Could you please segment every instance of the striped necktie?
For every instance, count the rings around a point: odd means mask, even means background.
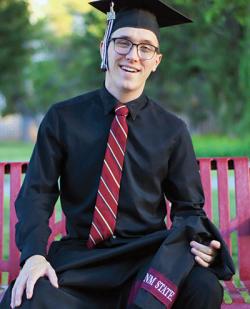
[[[92,248],[97,244],[113,235],[115,229],[118,203],[123,164],[127,138],[128,128],[126,120],[128,113],[128,109],[126,105],[118,103],[115,108],[115,116],[110,129],[107,146],[104,159],[99,185],[92,223],[90,230],[89,238],[87,242],[87,247]]]

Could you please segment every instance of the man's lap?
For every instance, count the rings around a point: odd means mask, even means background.
[[[58,307],[61,309],[68,308],[76,309],[80,308],[97,309],[101,308],[104,309],[124,309],[128,305],[126,304],[129,290],[131,284],[129,283],[121,289],[117,290],[106,290],[82,289],[78,287],[59,287],[58,289],[52,286],[47,278],[40,278],[36,284],[34,290],[34,294],[32,300],[27,300],[25,294],[23,297],[23,303],[20,309],[50,309]],[[186,279],[180,289],[178,297],[172,309],[189,308],[196,309],[200,308],[205,309],[205,308],[214,309],[219,308],[222,301],[223,294],[223,290],[216,276],[209,270],[199,266],[195,266]],[[4,297],[3,302],[1,305],[3,309],[9,309],[10,300],[13,283],[12,282]]]

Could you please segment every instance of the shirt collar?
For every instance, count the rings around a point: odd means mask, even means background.
[[[107,90],[105,86],[104,87],[100,89],[100,94],[104,109],[104,114],[106,115],[109,113],[114,112],[114,106],[117,104],[118,100]],[[147,102],[147,98],[145,94],[144,96],[144,92],[140,97],[127,103],[126,104],[133,120],[135,120],[135,119],[137,115],[140,111],[146,104]]]

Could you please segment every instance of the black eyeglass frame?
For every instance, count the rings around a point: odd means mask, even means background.
[[[160,52],[160,51],[159,47],[157,47],[151,44],[147,43],[134,43],[130,40],[126,38],[120,37],[114,37],[116,38],[112,38],[109,40],[109,44],[112,41],[114,41],[114,49],[115,47],[115,41],[119,39],[121,40],[125,40],[131,43],[131,46],[128,52],[126,53],[120,53],[116,51],[116,49],[115,48],[116,53],[121,54],[119,55],[124,55],[124,56],[130,53],[134,45],[135,47],[136,45],[137,54],[139,57],[141,59],[145,61],[150,60],[153,58],[155,54],[159,54]],[[153,47],[155,49],[154,53],[151,58],[147,59],[143,59],[143,58],[139,56],[139,51],[138,47],[141,45],[147,45]]]

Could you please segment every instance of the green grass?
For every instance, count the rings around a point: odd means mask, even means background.
[[[0,162],[9,161],[28,161],[30,158],[34,145],[33,143],[29,143],[19,142],[10,141],[8,142],[0,142]]]
[[[250,157],[250,137],[240,138],[224,136],[220,136],[208,135],[204,136],[197,135],[193,135],[192,138],[195,150],[197,157],[215,157],[228,156],[226,157],[233,156],[245,156]]]
[[[228,156],[246,156],[250,157],[250,137],[240,138],[224,136],[208,135],[193,135],[192,138],[195,150],[197,157],[205,157]],[[0,161],[28,161],[31,155],[34,144],[30,143],[18,142],[11,141],[7,142],[0,142]]]

